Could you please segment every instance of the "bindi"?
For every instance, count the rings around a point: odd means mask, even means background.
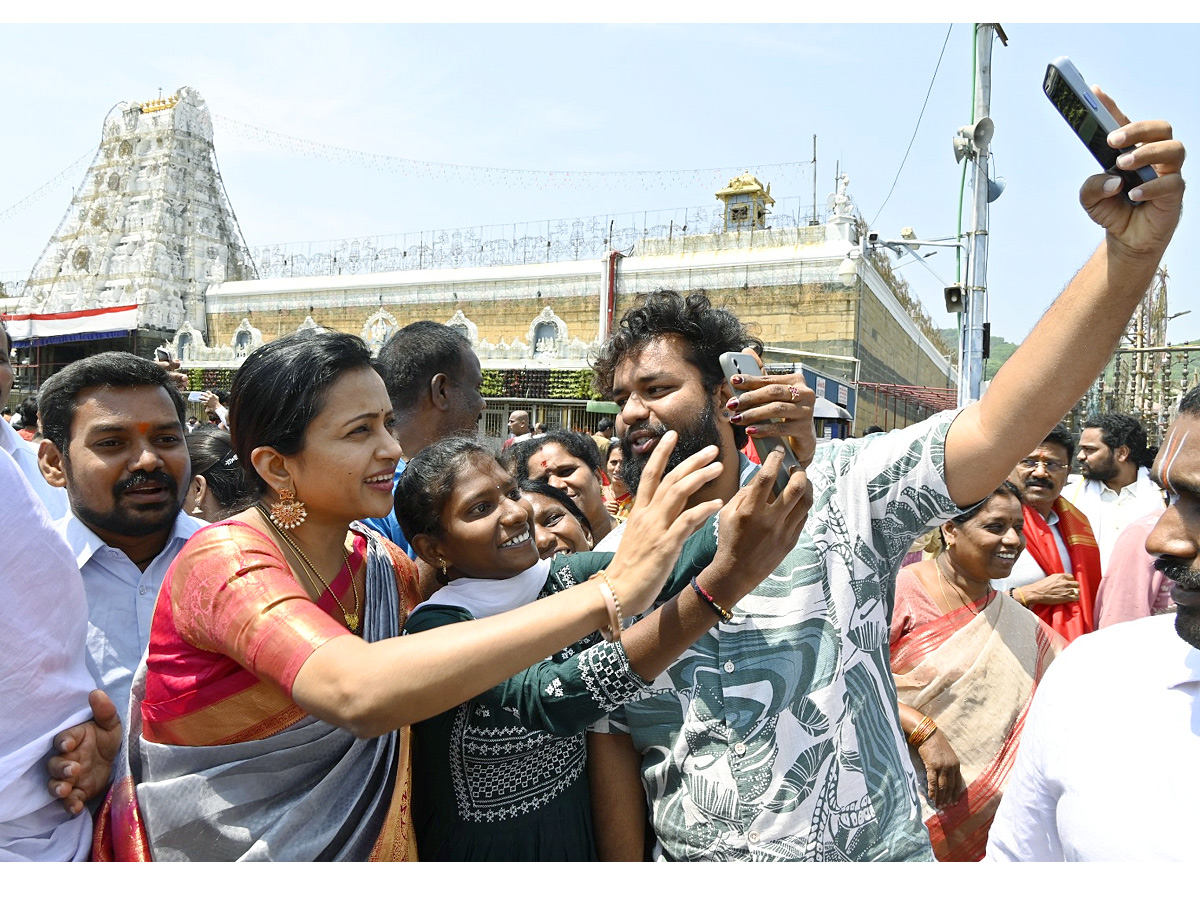
[[[144,422],[139,422],[136,427],[140,434],[144,436],[150,431],[151,427],[150,423]]]

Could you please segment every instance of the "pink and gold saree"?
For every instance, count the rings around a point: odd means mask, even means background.
[[[1007,594],[995,592],[969,606],[932,618],[910,612],[936,608],[917,578],[909,570],[901,570],[896,587],[896,616],[913,620],[913,628],[892,640],[891,663],[899,701],[933,718],[957,755],[967,789],[956,803],[939,811],[932,808],[922,794],[922,806],[935,855],[941,861],[973,861],[983,858],[989,828],[1010,773],[1030,703],[1039,681],[1064,642],[1057,635]],[[912,754],[919,781],[923,784],[924,767],[915,749]]]
[[[97,860],[368,859],[415,859],[411,814],[411,744],[408,728],[366,741],[309,715],[291,700],[291,685],[307,657],[328,639],[347,634],[336,599],[353,602],[350,573],[343,570],[315,605],[296,582],[278,548],[254,527],[228,520],[200,530],[185,547],[164,580],[154,618],[149,652],[135,677],[131,717],[114,784],[97,820],[92,856]],[[371,642],[399,635],[406,607],[420,597],[411,561],[366,530],[356,533],[350,565],[356,579],[365,567],[363,637]]]

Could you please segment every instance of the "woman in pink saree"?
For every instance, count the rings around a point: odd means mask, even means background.
[[[663,476],[673,439],[651,461],[655,474],[629,527],[638,537],[608,563],[609,593],[592,581],[502,615],[399,638],[406,614],[421,599],[413,562],[357,520],[388,514],[400,448],[391,435],[392,404],[363,341],[348,334],[291,335],[265,345],[248,357],[233,380],[230,421],[234,447],[259,496],[255,507],[196,532],[165,577],[155,610],[148,653],[135,677],[130,718],[113,788],[99,817],[93,847],[94,858],[124,860],[402,860],[415,858],[410,802],[410,724],[454,707],[624,615],[638,615],[652,604],[687,538],[720,504],[712,501],[684,509],[691,494],[721,472],[700,453]]]
[[[937,557],[900,569],[890,637],[891,666],[897,688],[901,725],[907,735],[918,777],[924,771],[926,791],[922,803],[935,855],[941,861],[973,861],[983,858],[989,829],[1013,763],[1028,708],[1041,677],[1063,644],[1062,639],[1009,595],[992,589],[989,580],[1007,577],[1024,545],[1020,491],[1007,481],[981,505],[941,527],[945,548]]]

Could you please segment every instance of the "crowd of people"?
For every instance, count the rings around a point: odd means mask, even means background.
[[[1186,395],[1156,457],[1136,419],[1115,413],[1087,421],[1078,442],[1060,422],[1103,368],[1169,244],[1181,211],[1183,149],[1165,122],[1121,122],[1129,167],[1154,165],[1159,176],[1128,201],[1109,175],[1086,181],[1080,199],[1105,238],[977,402],[899,430],[817,443],[812,426],[815,397],[800,374],[725,379],[720,354],[764,349],[738,316],[702,295],[656,290],[627,310],[594,361],[596,389],[621,410],[592,434],[538,429],[518,410],[499,455],[474,438],[484,407],[480,363],[463,335],[430,321],[401,328],[374,359],[360,338],[333,332],[280,337],[244,360],[226,397],[205,396],[209,424],[188,422],[185,402],[165,367],[126,353],[103,353],[71,363],[41,385],[29,437],[0,422],[0,471],[7,537],[0,544],[0,666],[10,690],[0,693],[0,860],[995,860],[1188,858],[1188,841],[1166,842],[1157,823],[1186,823],[1195,780],[1156,791],[1124,776],[1136,745],[1190,759],[1200,747],[1194,726],[1200,657],[1200,388]],[[778,488],[782,452],[750,462],[749,441],[786,439],[800,463]],[[0,342],[0,407],[13,384],[7,333]],[[1139,727],[1113,726],[1113,715],[1137,709]]]

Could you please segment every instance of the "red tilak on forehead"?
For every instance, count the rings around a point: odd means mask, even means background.
[[[542,468],[544,469],[548,469],[549,467],[548,462],[544,459],[541,463]]]
[[[151,428],[150,423],[141,422],[136,425],[138,430],[142,435],[147,434]]]

